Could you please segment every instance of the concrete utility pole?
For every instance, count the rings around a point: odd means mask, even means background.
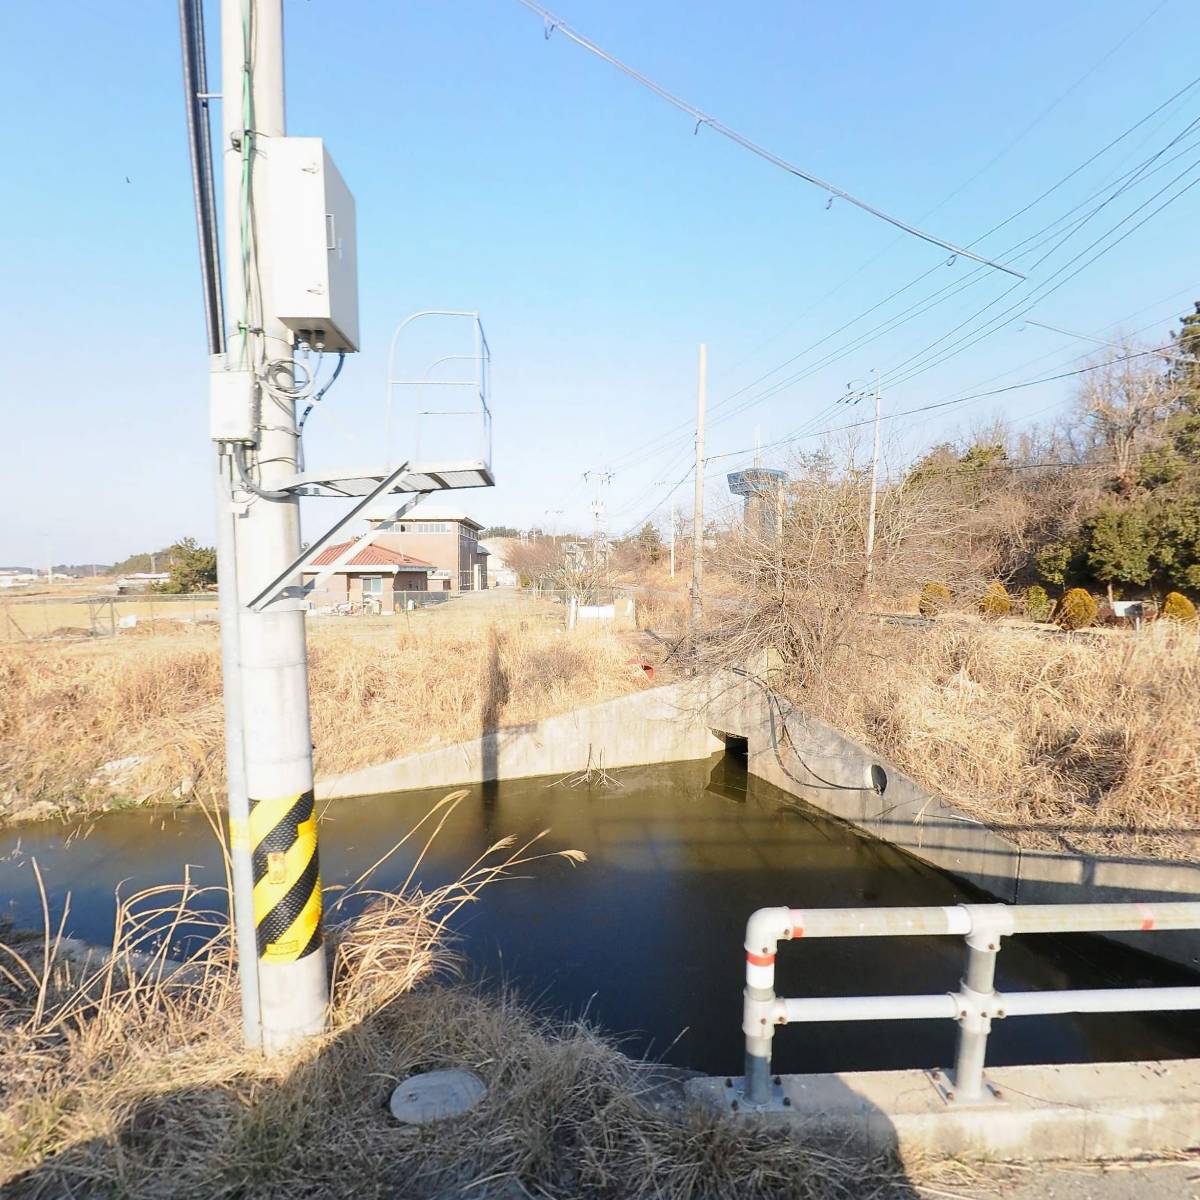
[[[670,577],[674,580],[676,572],[676,530],[678,518],[677,517],[677,505],[672,501],[670,523]]]
[[[869,579],[872,570],[875,533],[878,473],[878,463],[880,452],[880,427],[881,399],[878,369],[874,369],[874,428],[866,542],[866,571]]]
[[[272,257],[281,250],[272,237],[272,202],[259,142],[285,135],[282,0],[221,0],[222,133],[221,146],[224,191],[226,354],[213,360],[214,374],[250,373],[261,404],[256,449],[245,450],[245,439],[219,440],[219,562],[230,798],[230,831],[247,1040],[253,1043],[259,1027],[263,1049],[276,1051],[323,1029],[328,1001],[314,804],[304,612],[289,600],[252,612],[246,600],[300,556],[299,500],[294,493],[272,489],[298,468],[291,337],[272,304]],[[254,946],[256,972],[246,959]],[[234,486],[246,499],[234,501]]]
[[[596,492],[592,503],[593,521],[592,562],[593,569],[603,566],[607,567],[608,555],[606,513],[603,498],[603,488],[611,482],[614,473],[603,471],[589,471],[584,474],[585,481],[596,480]]]
[[[706,392],[707,358],[707,345],[702,343],[699,347],[698,368],[697,417],[695,440],[695,477],[691,595],[689,632],[691,645],[694,653],[698,642],[702,610],[703,541],[704,527],[703,505],[704,473],[704,427]]]

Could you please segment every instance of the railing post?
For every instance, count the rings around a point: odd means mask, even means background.
[[[748,920],[745,944],[746,958],[746,983],[744,991],[743,1030],[745,1035],[744,1100],[748,1105],[766,1105],[770,1100],[772,1079],[771,1058],[775,1021],[783,1019],[774,1012],[776,999],[774,984],[777,943],[793,936],[792,913],[788,908],[758,909]]]
[[[1000,941],[999,935],[995,930],[976,926],[965,938],[969,951],[966,979],[960,985],[959,1034],[954,1071],[955,1100],[969,1102],[979,1100],[983,1094],[983,1072],[995,993],[994,984],[996,962]]]

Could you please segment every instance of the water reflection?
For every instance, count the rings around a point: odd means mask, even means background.
[[[456,921],[456,931],[475,974],[516,987],[559,1011],[588,1012],[611,1030],[629,1034],[628,1047],[697,1069],[721,1073],[739,1070],[743,927],[747,914],[759,906],[948,904],[979,897],[888,845],[857,834],[751,777],[734,757],[618,772],[621,787],[597,788],[534,779],[475,789],[454,813],[420,869],[425,884],[446,882],[503,833],[525,838],[549,828],[548,846],[585,849],[591,861],[580,868],[555,859],[533,867],[530,876],[495,885]],[[28,856],[37,855],[56,907],[73,891],[70,932],[101,943],[110,937],[115,891],[180,879],[186,863],[197,880],[220,884],[225,879],[211,834],[198,814],[112,813],[87,828],[40,827],[0,837],[0,894],[18,924],[41,924]],[[781,948],[778,973],[780,994],[802,995],[946,991],[956,987],[964,958],[961,939],[808,941]],[[1197,1051],[1197,1020],[1191,1014],[1161,1017],[1028,1018],[998,1024],[988,1060],[994,1063],[1188,1056]],[[948,1065],[955,1032],[949,1023],[802,1026],[780,1032],[776,1063],[783,1071]],[[999,987],[1013,990],[1178,981],[1185,973],[1091,938],[1018,938],[1007,943],[1000,959]],[[441,791],[334,802],[322,821],[322,871],[326,886],[349,882],[406,832]],[[405,847],[380,873],[382,887],[405,878],[419,847]]]

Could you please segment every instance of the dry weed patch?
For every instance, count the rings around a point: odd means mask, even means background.
[[[0,648],[0,820],[92,810],[128,802],[218,794],[223,781],[220,643],[214,627],[174,627],[169,631],[74,644],[23,644]],[[320,625],[310,632],[310,684],[317,777],[478,735],[485,725],[519,724],[616,696],[644,684],[626,662],[630,653],[618,635],[597,627],[577,630],[568,638],[555,622],[516,615],[495,622],[476,614],[473,621],[441,613]]]
[[[816,685],[795,693],[803,708],[877,750],[921,783],[1028,847],[1075,849],[1094,853],[1200,860],[1200,726],[1196,719],[1196,698],[1200,693],[1200,637],[1192,629],[1161,621],[1135,638],[1081,633],[1065,636],[944,616],[929,630],[890,626],[860,632]]]
[[[646,1102],[663,1074],[623,1056],[586,1023],[538,1017],[507,996],[489,997],[454,982],[444,923],[461,905],[474,902],[490,882],[538,857],[537,847],[503,841],[471,865],[457,882],[426,893],[411,877],[401,893],[371,893],[369,875],[333,901],[328,928],[332,982],[329,1032],[287,1058],[268,1060],[243,1051],[229,929],[213,915],[211,941],[185,971],[172,973],[149,926],[202,911],[209,898],[186,888],[177,898],[148,892],[124,904],[111,956],[94,968],[63,960],[50,919],[40,936],[0,947],[0,1192],[15,1198],[52,1197],[410,1197],[687,1198],[740,1196],[755,1200],[859,1200],[912,1195],[895,1164],[828,1157],[786,1135],[704,1114],[655,1109]],[[483,1105],[458,1120],[422,1127],[399,1127],[385,1106],[395,1083],[414,1071],[463,1065],[481,1074],[490,1089]],[[456,796],[434,807],[422,828],[435,830]]]

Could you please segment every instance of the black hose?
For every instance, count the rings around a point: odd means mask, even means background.
[[[207,101],[200,101],[200,93],[207,91],[203,36],[203,16],[197,0],[179,0],[180,31],[188,142],[209,354],[223,354],[225,346],[219,260],[219,240],[217,232],[210,134]]]
[[[767,682],[750,672],[741,668],[733,667],[732,673],[742,676],[757,684],[767,695],[768,701],[778,718],[788,746],[803,769],[817,781],[818,785],[807,785],[823,790],[837,790],[854,792],[879,791],[877,787],[858,787],[838,784],[825,779],[812,769],[800,754],[791,738],[778,694]]]

